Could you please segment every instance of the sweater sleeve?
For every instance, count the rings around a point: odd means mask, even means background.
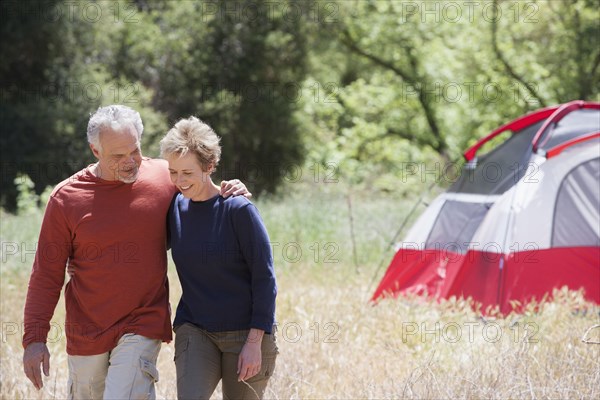
[[[24,333],[22,343],[24,347],[34,342],[46,342],[51,320],[65,279],[65,267],[72,250],[71,233],[62,209],[62,205],[58,199],[51,197],[46,208],[42,224],[28,288],[24,312]]]
[[[275,302],[277,290],[271,246],[268,234],[258,211],[253,204],[247,203],[236,211],[234,221],[237,238],[244,258],[249,268],[251,276],[252,304],[252,313],[250,327],[263,330],[270,335],[275,319]]]

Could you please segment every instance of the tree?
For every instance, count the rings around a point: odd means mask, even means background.
[[[83,150],[83,146],[71,138],[86,116],[82,111],[81,116],[67,115],[78,108],[73,89],[68,62],[74,51],[69,45],[69,26],[64,18],[54,19],[63,3],[59,1],[40,2],[3,2],[0,47],[3,56],[0,65],[2,98],[0,108],[0,121],[4,132],[0,140],[2,164],[1,197],[2,206],[14,211],[17,192],[13,182],[19,173],[29,174],[35,183],[38,192],[47,185],[66,176],[80,165],[81,156],[73,160],[70,156]]]
[[[175,39],[166,43],[158,71],[156,106],[167,114],[172,122],[194,114],[211,125],[222,139],[223,155],[217,174],[224,179],[235,177],[245,180],[255,194],[275,191],[286,172],[286,167],[302,162],[304,152],[294,113],[297,108],[299,91],[305,75],[307,51],[302,13],[286,13],[290,7],[297,7],[293,2],[237,1],[220,3],[208,2],[175,2],[168,12],[154,16],[164,35],[169,35]]]
[[[158,132],[165,133],[164,117],[147,106],[152,93],[137,81],[129,81],[127,76],[109,73],[109,60],[113,58],[114,43],[111,37],[125,28],[124,12],[129,2],[93,3],[77,3],[54,0],[41,2],[1,2],[2,16],[0,49],[4,55],[0,64],[2,97],[0,105],[0,121],[4,132],[0,138],[2,179],[0,183],[2,207],[15,211],[17,191],[14,181],[17,176],[29,175],[35,185],[35,191],[40,194],[46,186],[56,184],[94,160],[89,148],[85,134],[89,115],[101,105],[123,103],[141,111],[149,137],[143,143],[151,146]]]
[[[502,63],[504,73],[522,84],[524,96],[533,99],[542,106],[579,99],[586,100],[598,99],[600,88],[600,76],[597,71],[600,64],[600,49],[597,44],[600,33],[600,23],[598,19],[598,1],[590,0],[567,0],[526,3],[519,8],[512,2],[494,0],[493,14],[490,23],[492,39],[492,47],[495,58]],[[513,18],[501,18],[503,13]]]
[[[366,182],[375,182],[390,176],[403,177],[405,163],[428,163],[428,168],[459,159],[461,151],[471,143],[506,121],[538,108],[579,98],[598,100],[599,28],[596,1],[523,2],[505,1],[460,3],[439,1],[399,2],[357,1],[339,2],[339,22],[321,27],[320,36],[336,37],[338,45],[310,46],[320,53],[312,59],[323,60],[337,58],[337,65],[329,65],[335,72],[335,89],[330,91],[336,104],[310,108],[315,130],[330,130],[316,156],[320,160],[330,156],[344,164],[348,175]],[[322,65],[311,69],[311,77],[318,83],[331,78]],[[383,187],[393,180],[386,180]]]

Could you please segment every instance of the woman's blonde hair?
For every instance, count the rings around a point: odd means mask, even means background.
[[[192,115],[191,117],[178,121],[167,133],[160,143],[161,157],[166,158],[174,154],[183,156],[190,152],[196,156],[202,167],[202,171],[208,171],[211,167],[216,168],[220,159],[221,152],[220,139],[209,125]]]

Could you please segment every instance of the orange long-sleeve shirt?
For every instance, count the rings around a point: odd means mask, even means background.
[[[49,200],[42,225],[28,290],[24,316],[25,327],[22,345],[46,341],[52,317],[65,280],[65,270],[70,277],[65,288],[67,353],[73,355],[91,355],[104,353],[115,347],[120,337],[127,332],[167,341],[172,339],[168,295],[166,240],[166,215],[176,189],[171,183],[165,161],[143,158],[138,178],[133,184],[99,179],[86,168],[56,186]]]

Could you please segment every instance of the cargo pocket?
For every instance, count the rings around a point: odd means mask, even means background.
[[[265,334],[262,341],[261,350],[264,355],[268,357],[276,357],[279,353],[279,349],[277,343],[276,332],[275,330],[270,334]]]
[[[154,363],[144,358],[140,358],[139,361],[140,362],[139,371],[135,376],[129,399],[137,399],[144,400],[156,398],[155,391],[155,382],[157,382],[159,378],[157,369]]]
[[[74,387],[73,381],[70,377],[68,380],[68,385],[67,383],[68,389],[67,396],[67,400],[74,400]]]
[[[276,357],[267,357],[263,359],[264,366],[263,364],[263,371],[260,371],[263,373],[264,377],[269,378],[271,377],[275,368],[276,362]]]
[[[143,373],[154,383],[159,381],[159,376],[158,371],[154,363],[142,358],[140,358],[140,368]]]
[[[253,386],[255,390],[258,389],[256,385],[262,382],[265,386],[272,375],[275,369],[276,361],[276,356],[263,356],[261,365],[261,369],[259,373],[254,376],[246,381],[249,384]]]
[[[174,360],[176,368],[176,372],[177,380],[179,380],[185,376],[187,372],[187,352],[189,345],[190,340],[189,337],[176,337],[175,342],[175,349]]]
[[[71,372],[67,384],[67,399],[71,400],[83,398],[90,399],[102,399],[105,387],[105,375],[100,375],[82,380],[78,376]]]
[[[275,368],[276,363],[276,359],[279,353],[279,349],[277,345],[276,329],[275,326],[271,334],[265,334],[263,337],[263,342],[261,348],[263,356],[262,357],[262,364],[261,373],[264,377],[268,379],[272,375]]]

